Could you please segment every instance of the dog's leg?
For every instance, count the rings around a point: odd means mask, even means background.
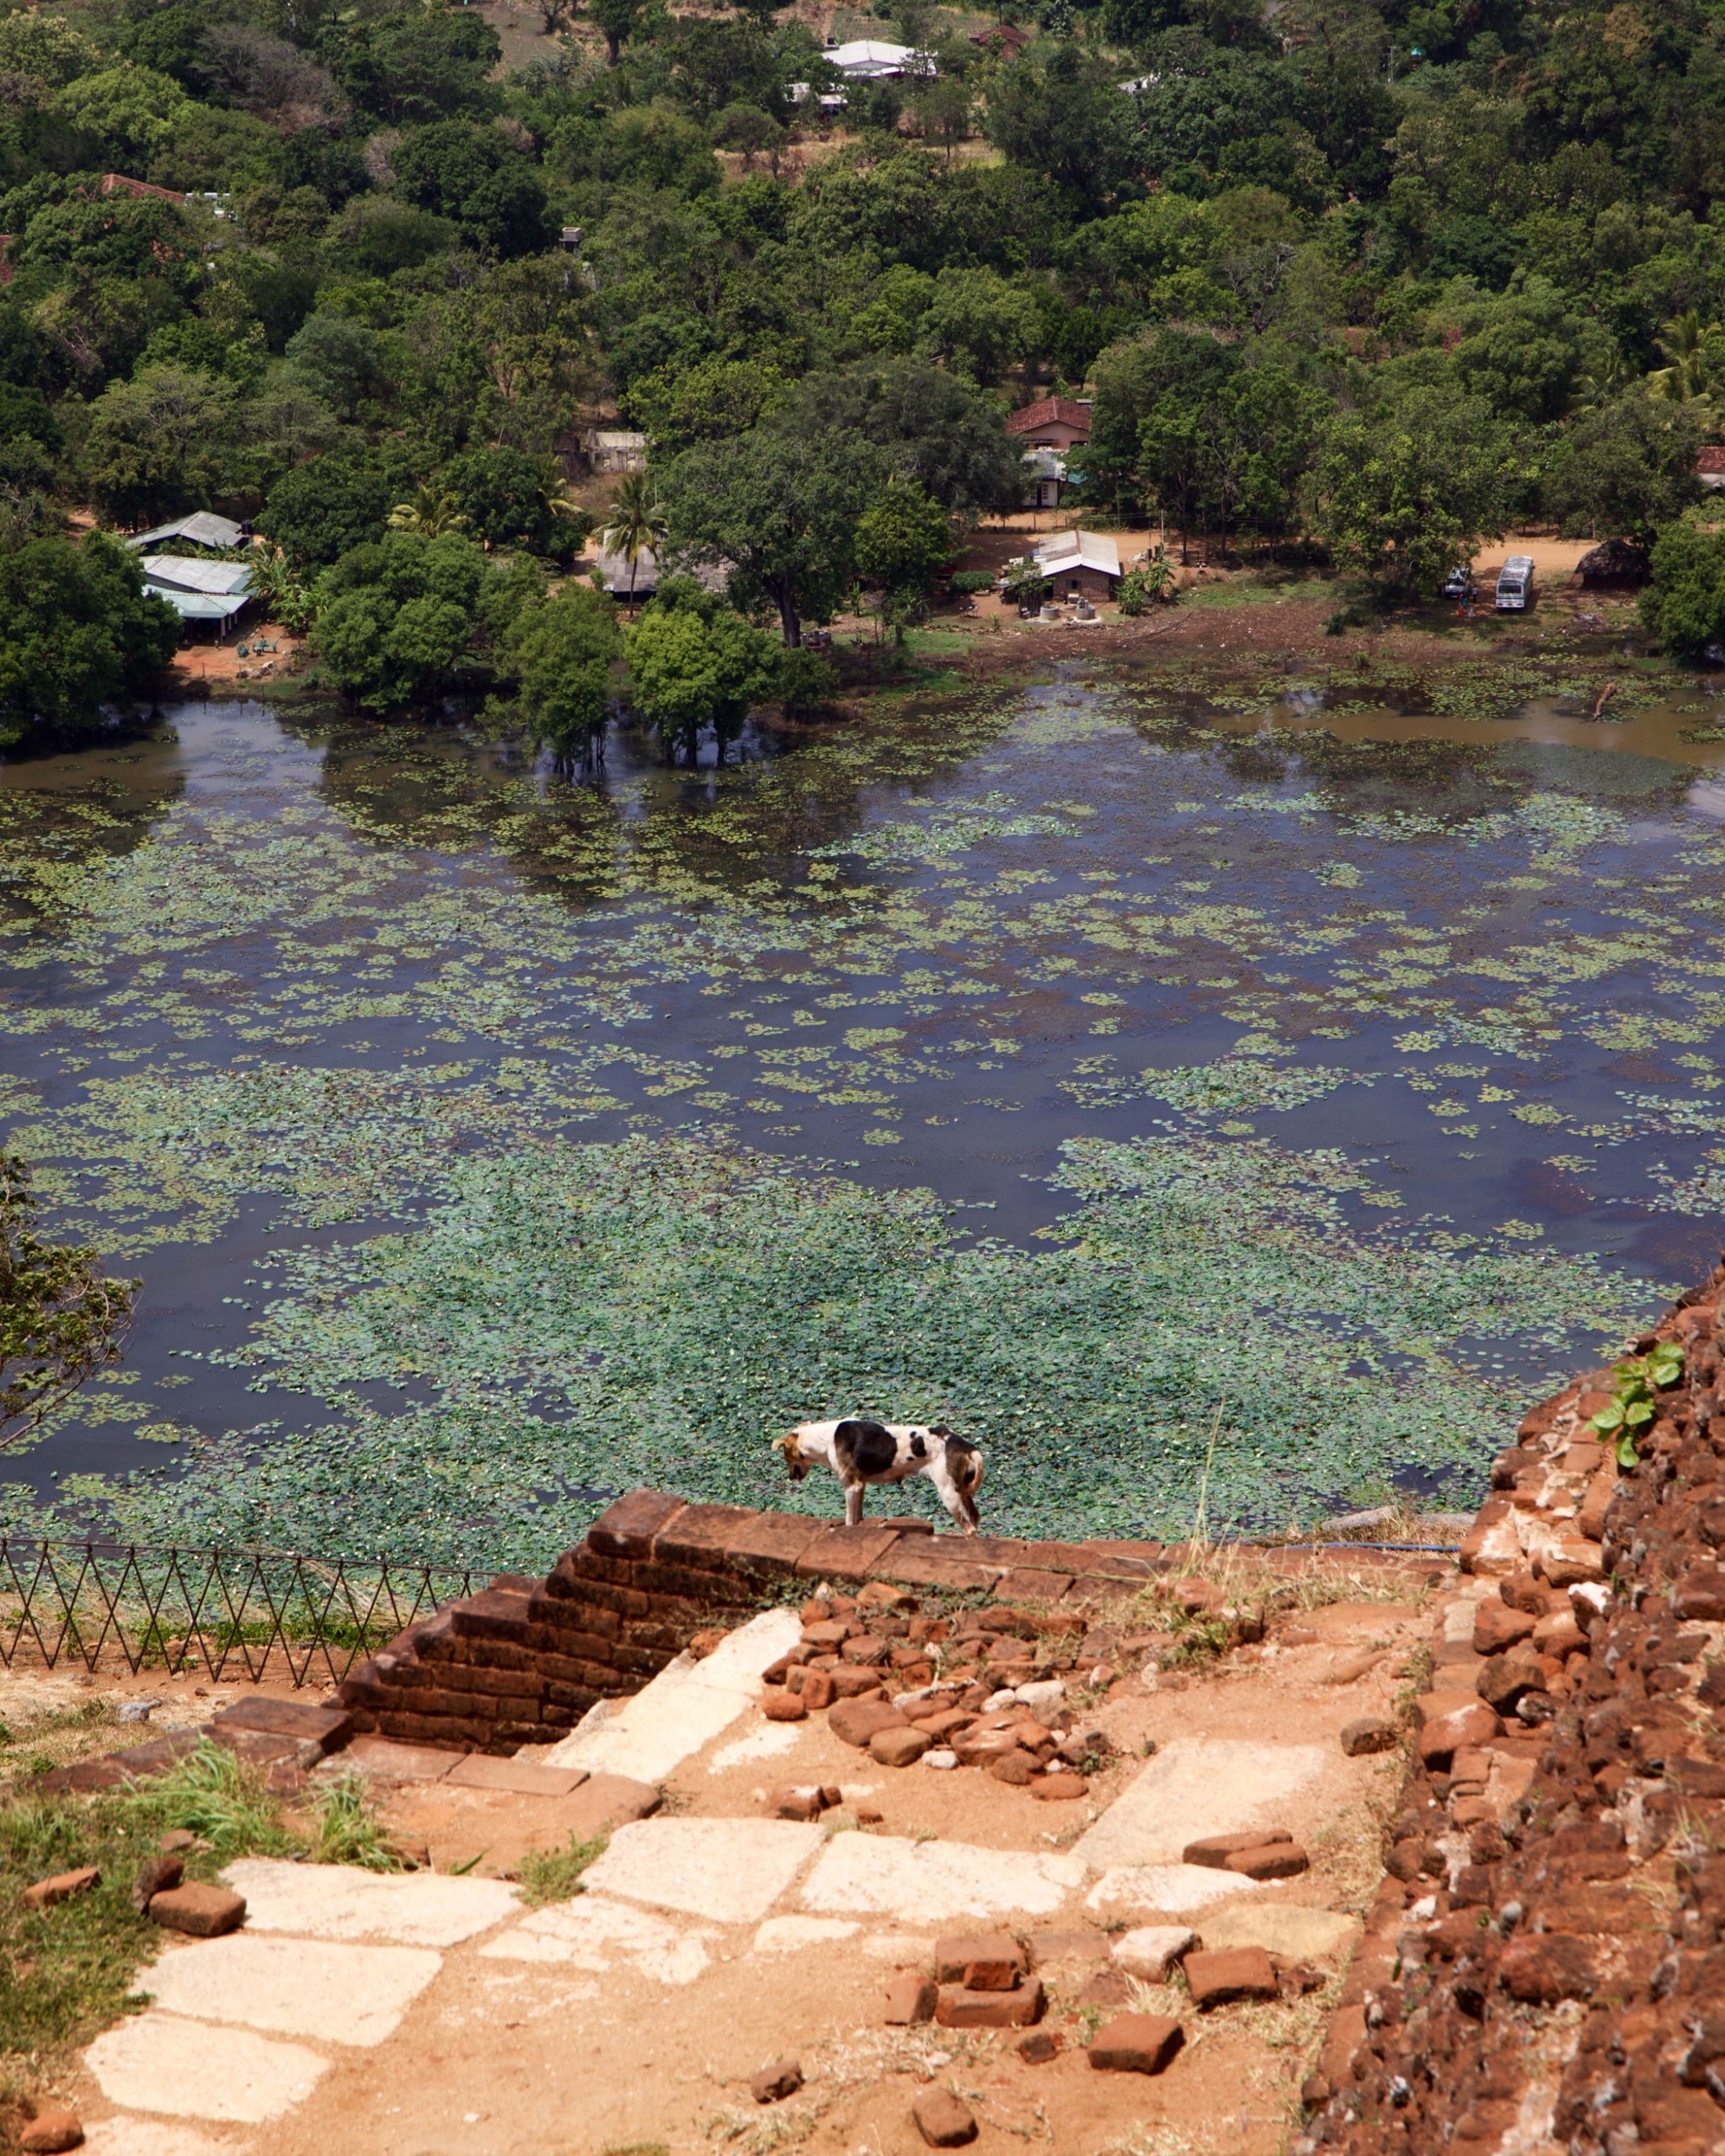
[[[862,1524],[867,1486],[859,1481],[846,1486],[845,1493],[846,1512],[846,1523],[848,1527],[857,1527]]]

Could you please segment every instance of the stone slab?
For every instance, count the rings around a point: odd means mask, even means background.
[[[1237,1901],[1207,1917],[1203,1924],[1204,1945],[1216,1951],[1256,1945],[1286,1960],[1336,1961],[1360,1935],[1362,1927],[1357,1919],[1319,1909],[1293,1905],[1267,1897]]]
[[[583,1875],[588,1889],[724,1924],[759,1924],[825,1840],[823,1829],[816,1825],[777,1820],[674,1817],[640,1821],[618,1828],[603,1854]]]
[[[856,1922],[839,1919],[793,1914],[769,1918],[757,1929],[750,1950],[756,1954],[772,1954],[798,1951],[813,1945],[830,1944],[854,1936],[860,1928]]]
[[[235,1935],[165,1955],[141,1979],[160,2008],[179,2016],[365,2047],[379,2045],[398,2028],[410,2003],[430,1983],[442,1965],[440,1954],[425,1948]]]
[[[828,1842],[802,1891],[803,1907],[821,1913],[889,1916],[924,1924],[991,1919],[1008,1913],[1051,1915],[1084,1885],[1085,1868],[1073,1855],[992,1850],[939,1839],[919,1843],[899,1838],[846,1832]]]
[[[561,1837],[588,1840],[656,1812],[660,1802],[660,1793],[654,1785],[616,1774],[599,1773],[585,1779],[571,1795],[556,1801],[554,1817]]]
[[[86,2125],[85,2156],[239,2156],[241,2145],[227,2139],[217,2140],[180,2121],[152,2119],[117,2114],[109,2119]]]
[[[1262,1743],[1249,1741],[1182,1738],[1172,1741],[1145,1766],[1106,1812],[1075,1845],[1075,1854],[1093,1869],[1178,1864],[1186,1844],[1220,1832],[1282,1824],[1290,1797],[1323,1773],[1330,1757],[1323,1746]]]
[[[713,1933],[590,1893],[537,1910],[478,1950],[483,1959],[558,1964],[602,1974],[626,1966],[659,1983],[683,1986],[697,1979],[709,1965]]]
[[[328,2061],[302,2045],[265,2037],[246,2030],[228,2029],[215,2038],[206,2025],[151,2010],[105,2031],[88,2048],[86,2062],[108,2100],[127,2109],[221,2121],[259,2125],[280,2117],[310,2095],[328,2068]]]
[[[658,1783],[742,1716],[761,1695],[762,1673],[800,1639],[801,1620],[795,1609],[764,1611],[730,1634],[713,1652],[697,1662],[680,1657],[633,1697],[609,1706],[605,1716],[583,1726],[543,1755],[546,1767],[579,1767]]]
[[[520,1910],[516,1890],[503,1881],[423,1873],[402,1876],[371,1874],[354,1867],[291,1863],[267,1859],[247,1859],[229,1865],[222,1878],[247,1897],[251,1932],[280,1932],[332,1940],[379,1940],[414,1945],[448,1948],[488,1931]]]
[[[1238,1874],[1178,1864],[1156,1866],[1111,1868],[1103,1873],[1087,1897],[1086,1907],[1099,1913],[1188,1917],[1199,1914],[1215,1903],[1260,1891],[1255,1884]]]
[[[521,1795],[557,1797],[570,1795],[590,1777],[586,1769],[572,1766],[564,1767],[471,1753],[454,1764],[443,1779],[447,1785],[489,1790]]]
[[[435,1781],[441,1779],[467,1755],[458,1752],[407,1744],[371,1734],[356,1737],[340,1753],[341,1766],[354,1768],[378,1778],[403,1781]]]

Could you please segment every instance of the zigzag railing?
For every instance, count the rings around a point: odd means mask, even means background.
[[[104,1658],[136,1673],[152,1667],[175,1675],[201,1667],[214,1681],[286,1677],[296,1687],[314,1680],[338,1684],[353,1665],[421,1617],[474,1591],[474,1573],[465,1568],[392,1561],[323,1561],[296,1555],[0,1537],[0,1667],[54,1668],[76,1662],[93,1673]]]

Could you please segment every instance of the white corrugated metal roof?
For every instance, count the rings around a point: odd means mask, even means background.
[[[250,594],[253,570],[245,563],[164,555],[146,555],[142,565],[146,582],[154,586],[230,597],[241,603]]]
[[[1078,531],[1055,534],[1035,547],[1037,559],[1051,576],[1065,569],[1085,567],[1116,578],[1122,574],[1117,542],[1103,536]]]
[[[860,40],[827,48],[822,56],[845,74],[866,77],[908,72],[933,72],[928,58],[912,47],[882,40]]]
[[[178,537],[209,547],[237,547],[244,542],[245,534],[240,524],[211,512],[199,512],[130,538],[126,543],[141,551],[163,541]]]
[[[149,595],[161,598],[174,607],[183,619],[226,621],[236,615],[245,603],[243,597],[220,596],[153,585],[147,586]]]

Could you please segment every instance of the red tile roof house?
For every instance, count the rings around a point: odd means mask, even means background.
[[[1023,445],[1027,474],[1024,502],[1027,508],[1054,508],[1059,505],[1066,480],[1065,452],[1087,442],[1090,425],[1090,403],[1050,396],[1026,407],[1007,419],[1007,432]]]
[[[985,51],[991,46],[1003,57],[1016,58],[1031,41],[1029,35],[1017,26],[1002,23],[995,25],[986,30],[971,34],[969,41]]]
[[[1027,449],[1049,448],[1063,451],[1088,443],[1091,424],[1091,402],[1049,396],[1012,414],[1005,423],[1008,435],[1022,440]]]
[[[1696,461],[1696,472],[1702,487],[1712,492],[1725,488],[1725,446],[1710,446],[1701,449]]]

